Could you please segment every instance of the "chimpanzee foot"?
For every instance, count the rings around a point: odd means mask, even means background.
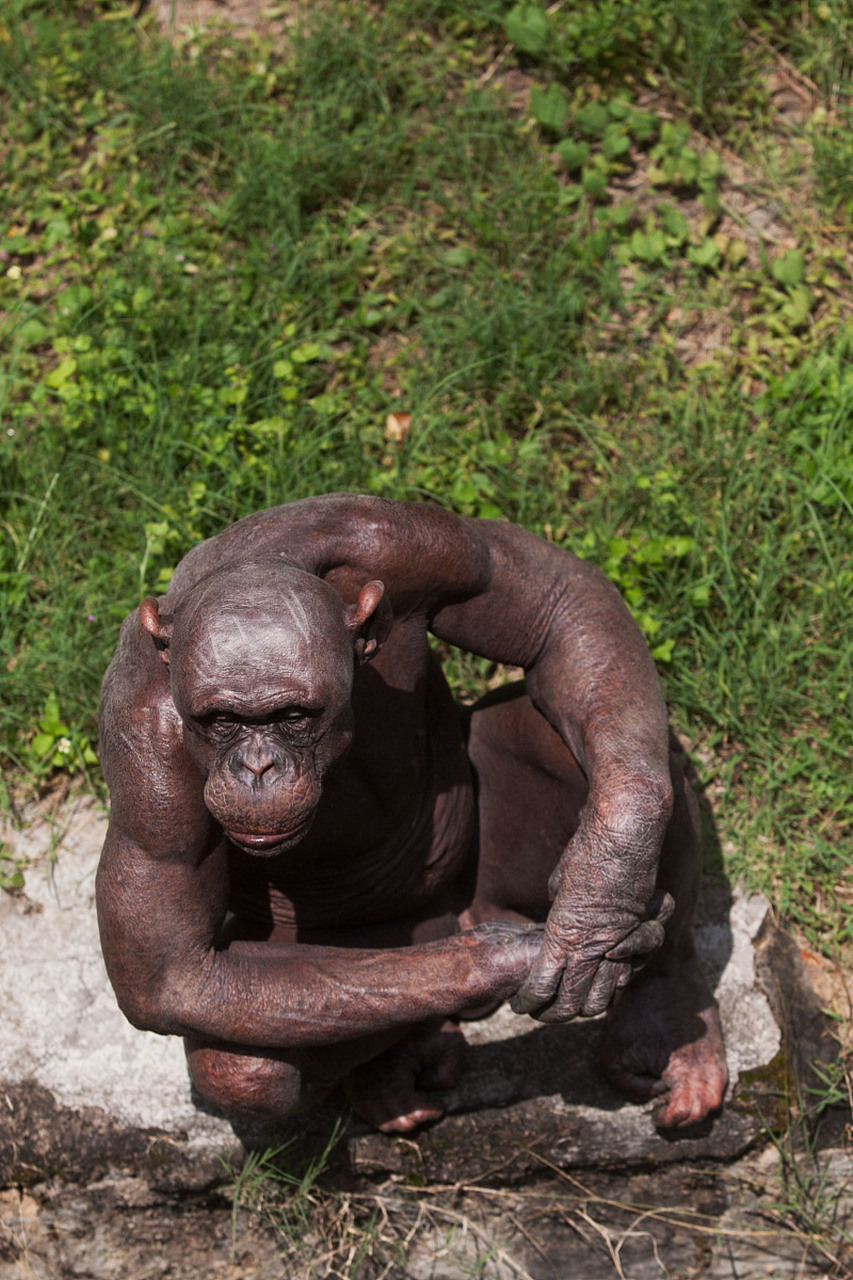
[[[386,1133],[407,1133],[442,1116],[445,1109],[438,1103],[426,1097],[417,1087],[436,1090],[449,1088],[456,1084],[461,1073],[466,1041],[457,1023],[437,1020],[419,1026],[403,1040],[376,1058],[353,1070],[343,1082],[344,1093],[351,1108],[370,1124]]]
[[[623,991],[610,1013],[602,1055],[604,1071],[612,1082],[632,1100],[641,1101],[665,1094],[653,1117],[658,1128],[684,1127],[697,1123],[721,1106],[727,1082],[724,1042],[716,1003],[694,957],[677,967],[641,970]]]

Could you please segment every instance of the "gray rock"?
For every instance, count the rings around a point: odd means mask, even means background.
[[[90,801],[70,803],[59,827],[37,818],[23,831],[5,831],[3,840],[29,859],[23,896],[0,893],[0,988],[4,993],[0,1047],[0,1183],[37,1181],[51,1174],[90,1180],[114,1169],[141,1172],[155,1189],[201,1189],[223,1179],[224,1162],[239,1158],[240,1145],[230,1124],[197,1108],[191,1098],[180,1040],[135,1031],[118,1011],[100,956],[94,908],[94,875],[106,818]],[[722,1116],[679,1138],[661,1137],[652,1126],[649,1106],[630,1106],[601,1079],[596,1063],[600,1021],[547,1027],[504,1009],[465,1030],[471,1045],[468,1068],[460,1086],[446,1097],[447,1118],[413,1140],[388,1139],[352,1124],[345,1149],[353,1170],[451,1182],[487,1176],[515,1181],[533,1172],[594,1166],[652,1166],[699,1158],[732,1159],[762,1135],[774,1105],[773,1070],[764,1084],[750,1078],[780,1060],[780,1025],[766,992],[775,980],[777,1015],[783,1009],[778,987],[797,986],[784,1007],[803,1006],[818,1034],[814,1004],[786,946],[768,922],[765,900],[713,887],[704,894],[697,934],[701,955],[715,981],[727,1037],[733,1096]],[[331,1113],[319,1112],[282,1131],[239,1134],[246,1142],[323,1133]],[[756,978],[756,943],[764,930],[763,985]],[[786,958],[778,980],[774,979],[779,954]]]

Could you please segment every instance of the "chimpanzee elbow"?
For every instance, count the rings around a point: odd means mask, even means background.
[[[181,1003],[175,996],[174,992],[170,993],[166,984],[155,989],[133,988],[116,993],[119,1006],[124,1015],[136,1029],[163,1035],[186,1035],[189,1029],[182,1014]]]
[[[667,770],[655,770],[649,772],[648,776],[644,778],[643,784],[650,799],[650,804],[653,810],[667,823],[671,817],[674,803],[674,791],[671,773]]]

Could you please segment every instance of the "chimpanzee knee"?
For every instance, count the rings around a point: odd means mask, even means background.
[[[185,1047],[191,1079],[204,1099],[230,1117],[253,1119],[279,1119],[314,1105],[328,1095],[335,1084],[310,1082],[299,1067],[278,1058],[253,1053],[244,1049],[229,1049],[220,1045],[186,1037]]]

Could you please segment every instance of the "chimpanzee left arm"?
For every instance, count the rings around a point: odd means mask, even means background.
[[[615,587],[593,566],[513,525],[495,521],[465,521],[469,534],[486,542],[489,564],[485,585],[468,600],[438,609],[430,626],[436,636],[474,653],[525,668],[529,696],[567,743],[587,776],[589,792],[578,829],[551,880],[552,904],[541,954],[512,1007],[550,1021],[601,1012],[630,976],[630,959],[656,949],[664,939],[663,924],[673,909],[671,899],[655,900],[655,885],[661,845],[672,809],[666,710],[659,679],[648,648]]]

